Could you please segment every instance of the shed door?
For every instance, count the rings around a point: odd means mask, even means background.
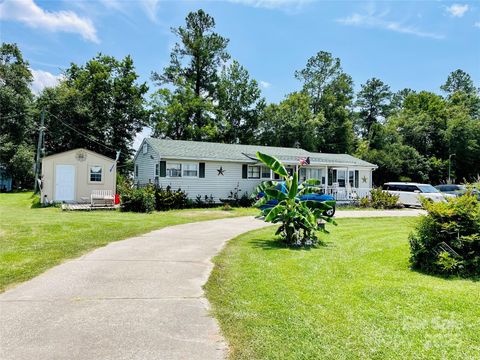
[[[75,200],[75,166],[71,165],[56,165],[55,170],[55,201],[71,201]]]

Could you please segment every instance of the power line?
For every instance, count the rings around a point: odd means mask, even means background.
[[[91,135],[89,135],[77,129],[71,125],[65,122],[53,114],[48,111],[45,112],[47,113],[60,122],[64,125],[80,135],[97,144],[104,147],[105,148],[116,152],[117,150],[110,147],[102,143],[101,142],[100,140],[95,138]]]

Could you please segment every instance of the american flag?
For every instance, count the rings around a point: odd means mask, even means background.
[[[309,165],[310,163],[310,157],[305,157],[307,158],[300,158],[299,163],[301,163],[299,164],[303,166],[305,165]]]

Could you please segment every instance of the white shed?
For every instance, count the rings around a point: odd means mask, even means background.
[[[42,161],[41,190],[41,195],[42,203],[53,201],[60,202],[76,202],[83,203],[90,202],[90,196],[94,190],[109,190],[115,193],[116,187],[116,161],[110,158],[86,149],[79,148],[72,150],[47,156]]]

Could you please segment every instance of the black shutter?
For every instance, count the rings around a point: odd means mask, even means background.
[[[166,161],[160,161],[160,177],[166,177]]]
[[[243,164],[242,167],[242,177],[243,179],[247,179],[248,177],[248,166],[247,164]]]
[[[199,164],[199,178],[205,178],[205,163],[201,162]]]

